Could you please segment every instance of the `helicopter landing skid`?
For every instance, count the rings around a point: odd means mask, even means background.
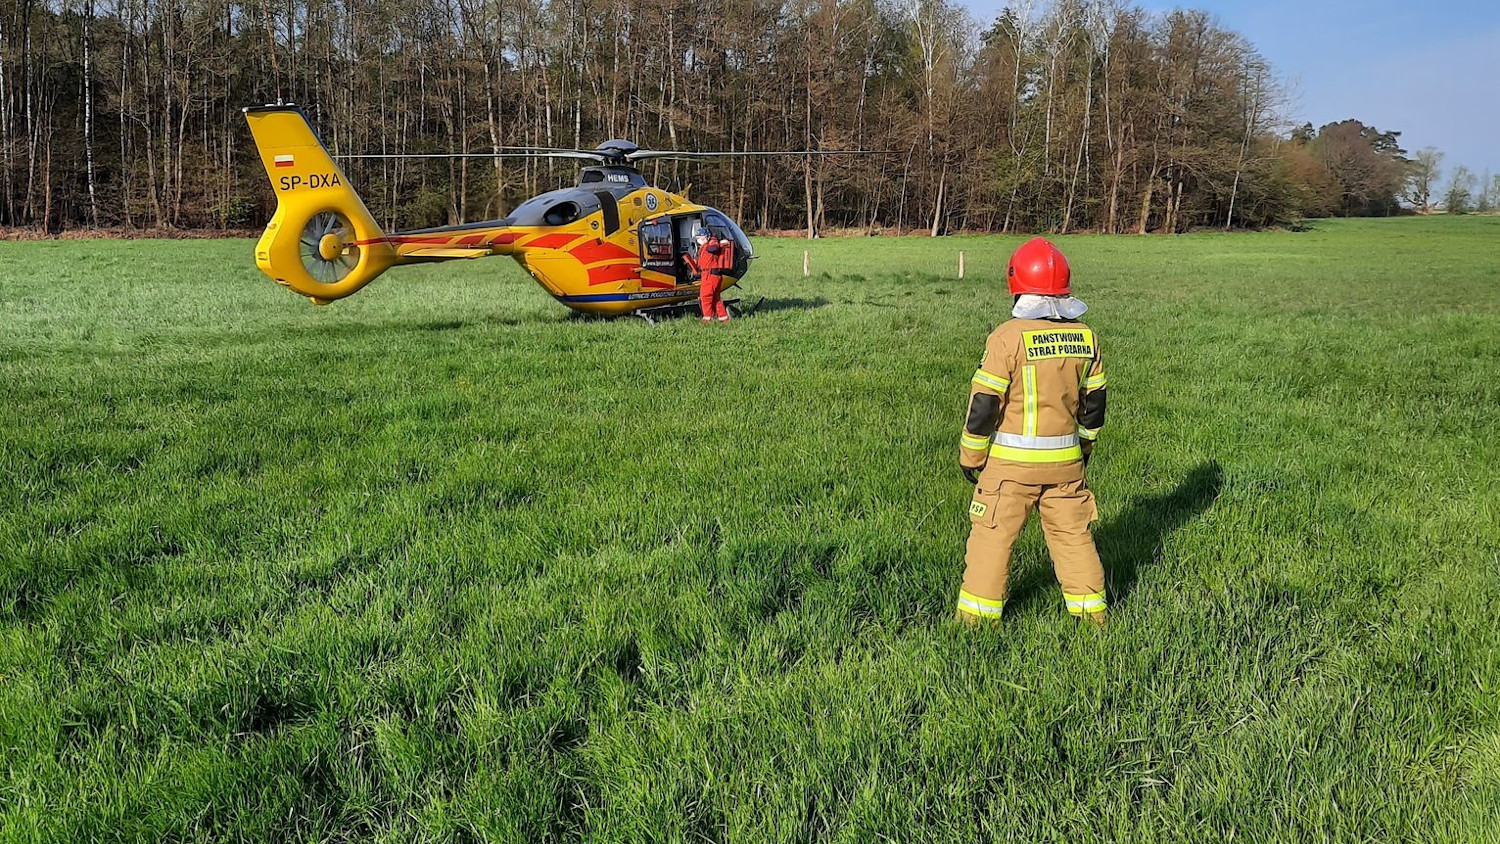
[[[631,313],[632,316],[639,317],[649,325],[655,326],[661,319],[681,317],[690,313],[695,314],[699,313],[700,306],[697,300],[683,302],[640,309]],[[726,307],[734,317],[749,316],[765,299],[759,300],[747,309],[739,307],[742,299],[724,300]]]

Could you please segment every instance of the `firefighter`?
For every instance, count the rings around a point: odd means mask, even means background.
[[[1107,383],[1095,332],[1077,320],[1087,307],[1071,295],[1070,268],[1063,254],[1048,240],[1038,237],[1017,248],[1007,267],[1007,282],[1014,297],[1012,317],[988,335],[984,359],[972,379],[967,417],[961,437],[960,462],[966,478],[976,486],[969,510],[972,526],[956,614],[964,622],[999,621],[1006,598],[1012,547],[1033,508],[1039,510],[1045,538],[1067,609],[1075,617],[1103,625],[1106,615],[1104,572],[1088,525],[1098,518],[1095,499],[1086,482],[1085,468],[1104,422]]]

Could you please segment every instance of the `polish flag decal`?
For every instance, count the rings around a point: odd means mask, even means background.
[[[278,155],[274,157],[274,165],[279,168],[284,167],[290,167],[294,166],[294,157],[291,155]]]

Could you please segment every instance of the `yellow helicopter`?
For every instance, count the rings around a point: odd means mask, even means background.
[[[699,159],[717,156],[790,155],[835,155],[846,151],[701,153],[645,150],[626,140],[609,140],[594,150],[507,147],[492,156],[564,158],[586,161],[576,186],[548,192],[526,201],[504,219],[393,233],[383,232],[296,104],[277,104],[243,109],[277,200],[277,209],[255,247],[256,264],[270,278],[321,305],[353,294],[392,266],[510,254],[557,301],[578,312],[607,315],[660,313],[696,301],[700,282],[691,264],[695,232],[701,229],[734,242],[734,266],[724,273],[724,287],[734,286],[743,278],[754,255],[749,239],[736,223],[721,212],[648,184],[634,163],[655,158]]]

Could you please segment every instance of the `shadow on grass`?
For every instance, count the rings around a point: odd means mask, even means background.
[[[486,315],[465,319],[414,321],[393,321],[389,320],[378,322],[305,325],[286,327],[285,332],[289,334],[316,334],[323,337],[340,338],[357,338],[402,332],[446,332],[477,327],[516,327],[527,321],[519,317],[511,316]]]
[[[521,325],[524,320],[513,316],[505,316],[488,315],[474,318],[455,320],[442,320],[407,324],[401,323],[393,324],[397,327],[404,327],[414,330],[436,332],[458,330],[466,327],[485,326],[511,327]]]
[[[1171,492],[1133,500],[1127,509],[1100,525],[1093,533],[1105,570],[1108,598],[1112,607],[1126,601],[1138,578],[1141,569],[1157,561],[1167,538],[1187,524],[1202,515],[1218,499],[1223,483],[1223,472],[1217,461],[1209,461],[1196,467]],[[1018,609],[1046,595],[1052,599],[1043,585],[1053,580],[1052,568],[1033,567],[1011,588],[1011,601]]]
[[[731,296],[725,300],[735,318],[745,318],[778,311],[810,310],[830,305],[829,300],[822,298],[791,298],[775,299],[746,296]],[[694,321],[701,318],[700,302],[696,298],[673,304],[657,306],[628,314],[614,315],[598,315],[575,312],[569,316],[574,320],[611,320],[647,317],[646,321],[652,324],[672,320]]]
[[[782,311],[809,310],[823,307],[830,304],[829,300],[822,297],[808,298],[765,298],[750,308],[750,314],[761,314]]]

